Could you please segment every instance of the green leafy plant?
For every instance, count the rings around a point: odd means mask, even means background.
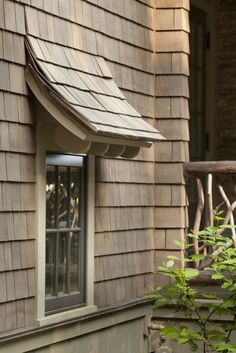
[[[164,288],[157,288],[149,297],[155,299],[154,309],[173,306],[176,312],[181,312],[188,319],[194,320],[194,328],[184,325],[177,325],[170,321],[165,326],[161,331],[161,334],[180,344],[185,344],[189,346],[192,351],[208,353],[213,352],[236,353],[236,344],[232,342],[232,332],[236,330],[236,249],[233,241],[231,237],[226,235],[221,235],[225,228],[233,228],[230,226],[222,225],[223,219],[219,214],[215,216],[215,225],[207,228],[197,234],[188,234],[184,247],[191,250],[193,246],[193,238],[197,239],[202,249],[208,249],[208,255],[203,253],[191,255],[184,259],[179,258],[175,256],[168,256],[167,261],[157,269],[157,274],[165,276],[170,279],[170,284]],[[203,271],[209,275],[212,281],[222,288],[218,295],[215,290],[209,293],[199,289],[193,284],[200,273],[194,264],[201,265],[204,267]],[[229,315],[227,322],[218,319],[224,315]]]

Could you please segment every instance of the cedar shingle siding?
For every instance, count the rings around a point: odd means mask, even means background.
[[[132,106],[142,115],[146,122],[159,129],[167,139],[148,149],[141,149],[139,155],[132,160],[96,157],[95,278],[95,305],[104,306],[140,297],[149,292],[154,285],[154,270],[157,263],[161,261],[166,251],[176,251],[172,240],[182,236],[185,226],[185,198],[181,165],[188,159],[188,71],[189,46],[188,41],[188,1],[134,0],[113,1],[109,0],[53,0],[21,0],[0,0],[0,207],[0,332],[33,325],[36,316],[35,283],[35,210],[36,206],[35,193],[35,124],[34,101],[26,85],[24,74],[26,58],[24,45],[25,25],[25,10],[28,16],[27,32],[38,38],[105,58],[116,83]]]

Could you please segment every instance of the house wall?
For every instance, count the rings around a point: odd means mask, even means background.
[[[168,140],[148,149],[143,149],[134,160],[127,160],[96,157],[95,244],[95,303],[99,308],[143,297],[155,284],[153,272],[155,267],[167,253],[177,252],[173,240],[182,238],[184,233],[186,203],[182,173],[182,163],[188,159],[188,53],[188,16],[189,4],[187,0],[125,0],[121,1],[101,0],[71,0],[67,2],[60,0],[47,1],[39,0],[0,0],[0,116],[1,120],[0,139],[1,182],[0,221],[1,226],[0,247],[0,275],[1,279],[0,300],[0,333],[34,326],[36,302],[35,297],[35,249],[35,181],[35,115],[32,97],[27,89],[24,77],[25,53],[24,46],[25,24],[25,11],[29,14],[28,32],[36,37],[105,57],[117,83],[133,106],[143,115],[144,119],[161,130]],[[117,337],[129,327],[135,327],[135,322],[117,328]],[[3,348],[9,347],[17,341],[13,338]],[[141,321],[149,314],[146,308]],[[131,320],[126,317],[123,322],[136,319],[134,315]],[[57,337],[59,331],[55,331],[53,338]],[[113,341],[112,335],[107,340]]]
[[[167,255],[174,254],[179,250],[174,241],[179,241],[183,240],[187,224],[186,207],[185,181],[182,172],[182,164],[189,159],[188,149],[189,133],[188,125],[189,113],[188,103],[189,93],[188,81],[189,71],[188,57],[189,55],[189,21],[188,14],[190,7],[189,1],[157,0],[155,12],[156,20],[156,27],[155,40],[156,45],[155,82],[155,100],[156,126],[168,140],[155,143],[155,235],[154,240],[156,252],[156,264],[160,265]],[[158,285],[164,284],[163,278],[158,279]]]
[[[235,27],[236,21],[236,3],[232,0],[227,0],[223,1],[219,1],[218,7],[216,36],[217,48],[217,98],[217,108],[215,124],[216,132],[216,160],[235,160],[236,150],[235,138],[236,134],[236,105],[235,94],[236,72],[236,61],[235,57],[236,39]]]
[[[19,334],[12,337],[6,337],[1,340],[0,351],[2,353],[60,353],[65,352],[72,353],[76,352],[81,353],[91,353],[100,352],[104,353],[115,352],[127,352],[134,353],[138,352],[143,353],[149,351],[148,346],[149,344],[147,327],[151,311],[150,304],[141,306],[120,309],[111,313],[105,313],[81,320],[75,320],[61,326],[49,327],[46,332],[42,329],[29,332],[25,339]]]
[[[0,284],[0,332],[33,325],[35,304],[34,300],[35,292],[35,221],[35,153],[34,124],[34,115],[28,100],[28,93],[24,76],[25,55],[24,42],[25,29],[24,20],[24,4],[12,1],[1,1],[0,0],[0,165]]]

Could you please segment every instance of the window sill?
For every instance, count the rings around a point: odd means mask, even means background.
[[[91,306],[87,306],[71,310],[50,315],[51,316],[46,316],[37,320],[36,321],[37,325],[41,327],[53,324],[58,323],[75,318],[93,313],[97,311],[97,306],[93,305],[89,305]]]

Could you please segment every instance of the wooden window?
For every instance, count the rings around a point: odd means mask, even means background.
[[[85,156],[56,154],[47,154],[46,164],[46,254],[45,285],[45,295],[46,299],[45,308],[47,314],[54,312],[64,311],[68,308],[72,308],[85,305],[85,199],[85,180],[86,160]]]

